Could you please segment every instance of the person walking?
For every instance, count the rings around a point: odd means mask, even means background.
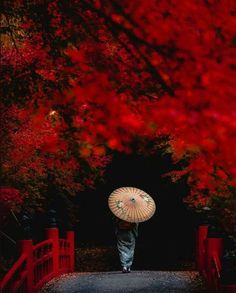
[[[131,271],[131,267],[133,263],[135,249],[135,245],[138,234],[138,223],[146,221],[152,217],[155,212],[156,208],[155,202],[150,195],[143,191],[137,188],[133,187],[122,187],[117,189],[111,193],[108,199],[108,203],[109,207],[112,212],[116,217],[115,222],[115,228],[117,239],[117,247],[122,268],[122,273],[128,273]]]
[[[122,272],[125,273],[130,273],[132,264],[133,264],[134,255],[136,240],[138,236],[138,223],[132,223],[116,218],[116,229],[117,243],[117,247],[122,268]]]

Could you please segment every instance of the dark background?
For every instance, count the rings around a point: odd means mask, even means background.
[[[79,205],[78,216],[79,222],[76,228],[78,246],[85,247],[112,245],[116,245],[112,215],[107,204],[107,200],[110,193],[115,189],[124,186],[133,186],[142,189],[151,195],[155,200],[157,208],[155,215],[148,221],[140,224],[139,229],[139,236],[137,241],[135,263],[136,268],[143,269],[159,269],[165,267],[174,267],[181,263],[194,260],[195,230],[195,216],[191,213],[183,202],[183,197],[189,193],[185,178],[177,183],[171,182],[170,178],[161,176],[165,173],[175,168],[169,155],[147,156],[132,154],[116,153],[112,162],[107,168],[105,176],[105,182],[98,185],[95,190],[86,190],[78,195],[78,201]]]

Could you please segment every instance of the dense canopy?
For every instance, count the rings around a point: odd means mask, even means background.
[[[152,152],[165,145],[164,151],[172,153],[174,163],[184,159],[184,168],[171,174],[174,180],[187,173],[191,192],[186,201],[194,207],[210,206],[227,220],[227,225],[234,225],[236,214],[236,151],[234,147],[236,143],[235,48],[236,5],[234,0],[196,0],[182,1],[167,0],[151,1],[66,0],[28,1],[20,0],[12,2],[3,0],[1,4],[2,17],[1,28],[2,39],[1,124],[1,135],[2,181],[5,188],[16,188],[30,205],[39,205],[48,192],[49,186],[56,186],[64,194],[75,194],[85,186],[93,186],[97,178],[102,177],[104,168],[111,159],[112,150],[132,153],[134,143],[140,147],[148,141],[154,142]]]

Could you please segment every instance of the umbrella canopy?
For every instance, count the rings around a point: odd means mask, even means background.
[[[152,217],[156,210],[156,206],[154,201],[151,196],[142,190],[134,187],[122,187],[113,191],[110,195],[108,199],[108,204],[110,209],[115,216],[125,221],[135,223],[142,222],[146,221]]]

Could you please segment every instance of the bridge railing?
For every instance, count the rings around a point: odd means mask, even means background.
[[[200,273],[204,278],[206,282],[207,286],[208,292],[214,293],[215,292],[236,293],[236,284],[229,285],[225,285],[221,284],[221,273],[222,267],[221,260],[223,252],[223,238],[216,238],[208,237],[208,226],[204,225],[205,226],[199,226],[197,233],[196,244],[196,261],[198,269]]]
[[[0,293],[34,293],[48,281],[57,276],[63,273],[74,272],[74,231],[68,231],[67,234],[66,239],[59,239],[59,230],[56,228],[50,228],[46,230],[47,240],[46,240],[34,245],[32,240],[21,240],[19,244],[20,248],[20,257],[0,282]]]

